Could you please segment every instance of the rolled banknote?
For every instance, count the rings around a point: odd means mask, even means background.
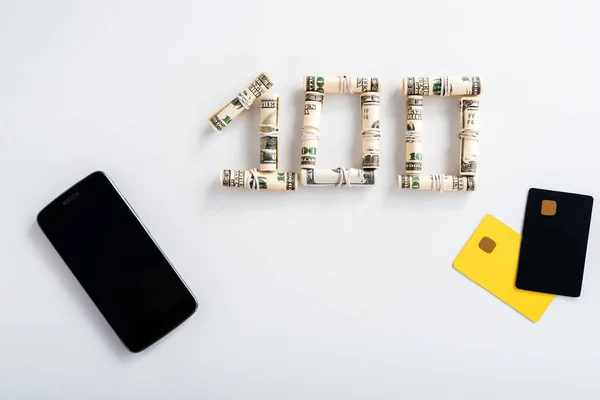
[[[428,190],[441,192],[446,191],[475,191],[476,187],[475,176],[469,176],[445,175],[441,174],[439,175],[421,175],[417,176],[401,175],[398,176],[398,186],[403,189],[420,190]]]
[[[294,192],[297,190],[298,182],[297,174],[293,172],[285,172],[271,171],[267,172],[254,170],[222,170],[220,175],[221,185],[225,187],[235,187],[256,190],[261,190],[283,192]]]
[[[302,129],[301,165],[301,169],[310,169],[315,168],[317,157],[318,145],[320,134],[320,126],[324,95],[316,92],[306,92],[305,94],[304,117]]]
[[[303,87],[306,92],[331,93],[353,93],[376,92],[381,92],[381,84],[379,78],[375,77],[361,77],[339,76],[305,76],[303,79]]]
[[[303,186],[348,186],[346,187],[356,186],[375,185],[377,170],[373,169],[355,169],[351,168],[347,169],[341,168],[336,168],[334,169],[306,169],[301,171],[300,180]]]
[[[407,124],[405,134],[405,147],[406,151],[405,166],[405,173],[408,175],[420,175],[422,171],[422,152],[423,112],[423,96],[408,95],[406,99],[406,116]]]
[[[267,74],[263,72],[251,82],[249,86],[240,93],[232,100],[220,110],[209,118],[209,122],[215,131],[221,131],[246,109],[249,109],[255,100],[260,97],[273,86],[273,83]]]
[[[279,120],[279,96],[275,94],[267,94],[260,98],[260,124],[259,128],[260,142],[260,162],[259,171],[278,171],[278,166],[279,155],[278,148]]]
[[[403,80],[403,93],[405,96],[409,95],[430,96],[428,95],[447,96],[476,96],[481,94],[481,79],[477,76],[436,76],[434,77],[405,77]]]
[[[362,168],[367,169],[375,169],[379,167],[380,151],[379,152],[380,132],[380,97],[378,93],[367,92],[361,94],[361,131],[362,147]]]
[[[460,175],[469,176],[475,176],[477,171],[478,148],[479,126],[479,98],[475,97],[464,97],[460,99],[460,129],[459,133],[460,145],[459,155],[460,165]]]

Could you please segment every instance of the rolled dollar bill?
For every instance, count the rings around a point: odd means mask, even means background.
[[[379,78],[375,77],[360,77],[338,76],[305,76],[303,79],[303,87],[306,92],[331,93],[353,93],[376,92],[381,92],[381,84]]]
[[[460,175],[471,176],[476,175],[477,169],[479,131],[479,98],[475,97],[464,97],[460,99],[460,129],[459,133],[460,145],[459,155],[460,165]]]
[[[255,100],[260,97],[273,86],[273,83],[267,74],[263,72],[258,77],[254,79],[250,85],[216,113],[209,118],[209,121],[211,125],[217,132],[222,130],[246,109],[249,109]]]
[[[406,152],[405,165],[405,173],[408,175],[420,175],[422,171],[422,153],[423,145],[422,141],[423,123],[423,96],[408,95],[406,99],[406,116],[407,124],[405,134],[405,148]]]
[[[432,95],[443,96],[476,96],[481,94],[481,79],[477,76],[436,76],[434,77],[405,77],[403,80],[403,93],[405,96],[409,95],[428,96]]]
[[[380,97],[378,93],[367,92],[361,94],[361,123],[362,155],[362,168],[367,169],[375,169],[379,167],[380,152],[379,148],[380,136]]]
[[[293,172],[263,171],[259,171],[255,170],[222,170],[220,177],[221,185],[225,187],[233,187],[250,189],[255,190],[259,190],[283,192],[294,192],[297,190],[298,182],[297,174]]]
[[[278,148],[279,120],[279,96],[275,94],[267,94],[260,98],[260,124],[259,128],[260,142],[260,162],[259,171],[278,171],[278,166],[279,155]]]
[[[446,191],[475,191],[476,187],[475,177],[471,176],[445,175],[442,174],[438,175],[421,175],[417,176],[403,175],[398,175],[398,186],[403,189],[420,190],[428,190],[441,192]]]
[[[302,170],[301,173],[300,180],[303,186],[348,186],[346,187],[356,186],[375,185],[377,170],[371,169],[336,168],[334,169],[310,169]]]
[[[301,169],[310,169],[315,168],[316,164],[319,138],[320,136],[320,126],[324,95],[316,92],[306,92],[305,94],[304,117],[302,129],[301,165]]]

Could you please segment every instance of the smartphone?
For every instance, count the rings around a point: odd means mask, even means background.
[[[165,336],[191,316],[198,306],[194,296],[126,200],[106,174],[100,171],[96,171],[83,179],[55,199],[38,214],[37,219],[40,228],[119,338],[128,350],[135,353],[142,351]]]

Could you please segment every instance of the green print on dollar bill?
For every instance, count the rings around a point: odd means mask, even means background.
[[[316,160],[317,148],[313,147],[302,147],[301,154],[302,154],[301,159],[301,165],[304,166],[312,166],[316,165]]]
[[[433,94],[438,95],[442,94],[441,93],[441,79],[434,79],[433,82]],[[466,76],[462,76],[461,78],[463,82],[467,82],[471,83],[471,77]],[[450,89],[448,93],[453,94],[452,85],[453,87],[451,79],[449,83]],[[478,90],[474,89],[476,90],[472,90],[470,91],[474,94],[478,94]]]
[[[411,177],[406,175],[401,177],[401,188],[406,189],[420,189],[420,181],[418,176],[413,176],[412,179],[412,185],[411,182]]]
[[[322,76],[307,76],[306,78],[305,87],[305,91],[310,92],[315,92],[324,93],[325,78]]]
[[[421,171],[422,169],[422,153],[418,152],[411,152],[409,155],[410,159],[406,161],[406,171]]]
[[[227,117],[226,115],[224,119],[223,117],[223,121],[225,124],[229,124],[232,120],[232,118],[231,117],[227,115]]]
[[[317,150],[317,148],[313,147],[302,147],[302,155],[310,154],[311,155],[316,156]]]
[[[320,76],[319,75],[316,79],[317,88],[316,91],[320,93],[324,93],[324,87],[325,81],[324,77]]]
[[[415,176],[411,178],[410,176],[403,176],[402,181],[402,188],[420,189],[420,181],[418,176]]]
[[[437,95],[441,95],[441,88],[442,84],[441,83],[441,79],[436,79],[434,80],[433,81],[433,94]],[[452,82],[449,83],[450,88],[448,93],[452,94]]]
[[[259,189],[267,189],[267,182],[266,178],[258,176]],[[250,178],[249,183],[250,188],[254,188],[255,183],[254,182],[254,178]]]
[[[419,177],[413,177],[412,181],[412,189],[420,189],[420,182]]]
[[[459,76],[461,77],[443,77],[433,80],[432,89],[434,95],[441,95],[442,84],[442,80],[445,79],[448,86],[445,90],[447,91],[447,95],[456,95],[477,96],[481,94],[481,79],[477,76]],[[458,90],[456,93],[454,89]],[[455,82],[453,82],[453,78],[454,78]]]
[[[288,191],[295,191],[296,189],[297,174],[293,172],[277,172],[277,182],[285,182],[285,189]]]
[[[238,98],[237,97],[231,101],[231,104],[236,108],[234,109],[238,109],[238,110],[243,108],[243,106]],[[246,94],[246,91],[243,92]]]

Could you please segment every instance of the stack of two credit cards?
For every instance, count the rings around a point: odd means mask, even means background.
[[[592,214],[593,200],[592,196],[539,189],[529,189],[522,235],[491,215],[485,217],[454,262],[454,267],[470,279],[487,290],[532,321],[538,322],[556,295],[575,297],[579,297],[581,293],[588,240]]]

